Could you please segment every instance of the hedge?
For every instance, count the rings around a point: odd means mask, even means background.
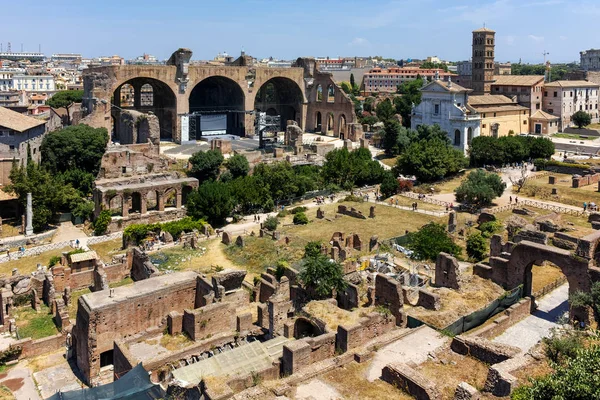
[[[147,224],[134,224],[127,227],[123,233],[124,240],[138,245],[151,233],[155,233],[157,234],[163,231],[170,233],[175,241],[179,238],[183,232],[190,232],[194,230],[201,230],[205,224],[205,221],[201,220],[194,220],[190,217],[187,217],[180,220],[163,223]]]

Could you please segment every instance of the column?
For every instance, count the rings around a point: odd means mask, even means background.
[[[32,218],[33,214],[32,205],[32,195],[31,193],[27,193],[27,197],[26,216],[26,224],[25,235],[28,236],[33,234]]]
[[[133,85],[132,85],[134,89],[134,108],[137,109],[141,108],[141,86],[143,85],[137,84]]]

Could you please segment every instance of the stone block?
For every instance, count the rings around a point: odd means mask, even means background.
[[[217,288],[217,286],[222,286],[227,291],[235,290],[241,288],[243,282],[247,272],[244,270],[240,270],[226,269],[226,270],[213,274],[212,280],[213,288]]]
[[[223,230],[222,237],[222,243],[226,245],[230,245],[232,240],[230,235],[228,232],[224,231]]]
[[[417,399],[418,400],[435,400],[440,399],[440,395],[437,390],[434,383],[425,377],[424,375],[405,364],[398,363],[396,364],[389,364],[384,367],[382,371],[382,379],[387,382],[401,389]]]
[[[479,393],[477,389],[465,382],[461,382],[457,387],[454,396],[454,400],[476,400],[480,398]]]

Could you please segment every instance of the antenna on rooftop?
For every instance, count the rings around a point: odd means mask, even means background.
[[[7,52],[10,53],[11,53],[11,42],[8,42]]]
[[[23,53],[23,43],[21,43],[21,53]]]

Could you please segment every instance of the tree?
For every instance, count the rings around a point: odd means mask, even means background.
[[[416,136],[415,132],[403,127],[396,119],[392,119],[385,122],[384,125],[383,142],[382,144],[387,156],[399,155],[409,146],[411,142]]]
[[[374,110],[373,108],[374,100],[376,100],[372,97],[368,97],[364,100],[363,109],[364,111],[369,112],[373,112]]]
[[[353,89],[356,85],[355,78],[353,73],[351,73],[350,76],[350,85]]]
[[[572,120],[577,126],[580,129],[587,125],[591,124],[591,118],[590,114],[589,114],[584,111],[578,111],[572,116]]]
[[[84,91],[82,90],[68,90],[64,91],[60,91],[54,94],[51,98],[46,101],[46,104],[53,108],[59,108],[64,107],[67,112],[68,124],[72,123],[71,122],[70,109],[73,104],[82,102]]]
[[[486,240],[480,232],[474,232],[468,235],[466,243],[466,251],[468,256],[478,262],[482,260],[486,257],[487,251],[488,246]]]
[[[386,171],[382,182],[380,186],[380,190],[383,197],[386,198],[390,197],[398,193],[400,187],[398,181],[395,177],[394,174],[389,171]]]
[[[377,184],[381,182],[384,171],[382,166],[376,161],[372,160],[372,156],[369,150],[363,148],[350,152],[345,148],[333,150],[326,155],[326,160],[322,168],[321,173],[323,181],[332,183],[346,189],[349,189],[356,185],[360,186],[370,184]]]
[[[304,258],[312,257],[316,257],[320,255],[321,253],[321,242],[319,241],[311,241],[306,244],[305,249]]]
[[[391,101],[389,99],[385,99],[377,104],[376,109],[376,114],[379,120],[382,121],[386,121],[392,117],[394,116],[395,112],[394,108],[392,105]]]
[[[111,221],[111,214],[109,210],[102,210],[99,215],[96,219],[93,224],[94,230],[94,234],[98,236],[101,235],[105,234],[108,227]]]
[[[457,202],[463,202],[480,206],[485,206],[490,205],[493,199],[502,195],[506,187],[500,176],[494,173],[479,169],[471,172],[468,176],[455,191]]]
[[[570,305],[573,307],[591,307],[595,314],[597,321],[600,316],[600,282],[593,282],[590,292],[578,291],[571,295],[569,299]]]
[[[244,176],[228,182],[229,189],[237,205],[235,211],[244,215],[253,214],[257,212],[268,212],[273,209],[274,203],[271,197],[268,186],[266,186],[261,178],[254,176]]]
[[[421,182],[432,182],[454,174],[466,167],[467,161],[462,152],[453,148],[444,141],[438,138],[427,140],[421,140],[411,143],[406,150],[398,159],[394,170],[396,174],[413,175]]]
[[[213,180],[217,178],[219,174],[219,170],[224,160],[223,155],[217,150],[209,150],[205,152],[200,151],[193,154],[189,161],[191,168],[190,172],[201,182],[208,180]]]
[[[523,166],[520,171],[520,175],[519,177],[515,177],[511,176],[509,178],[511,182],[512,186],[517,188],[517,193],[521,193],[520,192],[527,182],[529,176],[529,172],[527,166]]]
[[[421,90],[423,83],[423,79],[419,78],[412,81],[406,82],[400,85],[397,91],[401,96],[394,99],[394,104],[396,109],[396,113],[401,115],[403,127],[411,127],[411,116],[413,105],[415,106],[420,104],[422,95]]]
[[[342,81],[340,85],[343,91],[347,94],[352,94],[353,92],[351,84],[345,81]]]
[[[458,256],[462,253],[461,247],[454,243],[453,239],[448,234],[444,225],[432,222],[423,226],[419,231],[407,234],[409,242],[407,247],[414,251],[414,255],[417,259],[436,260],[438,254],[443,252]]]
[[[555,146],[553,142],[549,139],[545,138],[535,138],[527,137],[527,139],[530,139],[529,144],[529,158],[536,159],[540,158],[545,159],[549,159],[555,152]]]
[[[106,128],[93,128],[84,124],[79,125],[71,126],[49,134],[44,137],[40,149],[42,157],[42,164],[53,173],[64,172],[74,169],[78,169],[92,174],[95,176],[99,171],[101,160],[105,152],[109,138]]]
[[[512,393],[511,399],[516,400],[537,400],[558,399],[583,400],[598,399],[600,391],[600,356],[600,346],[593,344],[588,347],[584,347],[578,350],[575,357],[569,358],[564,363],[557,363],[553,364],[554,372],[542,377],[531,379],[531,384],[519,387]]]
[[[228,159],[227,163],[227,167],[233,176],[233,178],[242,177],[248,175],[250,168],[247,158],[239,154],[237,154]]]
[[[332,260],[320,253],[316,254],[312,253],[303,259],[302,266],[299,274],[299,278],[306,288],[314,291],[318,298],[326,298],[331,297],[334,291],[340,292],[344,290],[347,285],[344,279],[343,269],[339,263]]]
[[[224,224],[227,217],[231,215],[234,207],[234,200],[228,185],[224,183],[216,181],[205,181],[198,189],[191,192],[188,197],[186,208],[189,215],[196,219],[204,219],[212,225],[219,226]]]

